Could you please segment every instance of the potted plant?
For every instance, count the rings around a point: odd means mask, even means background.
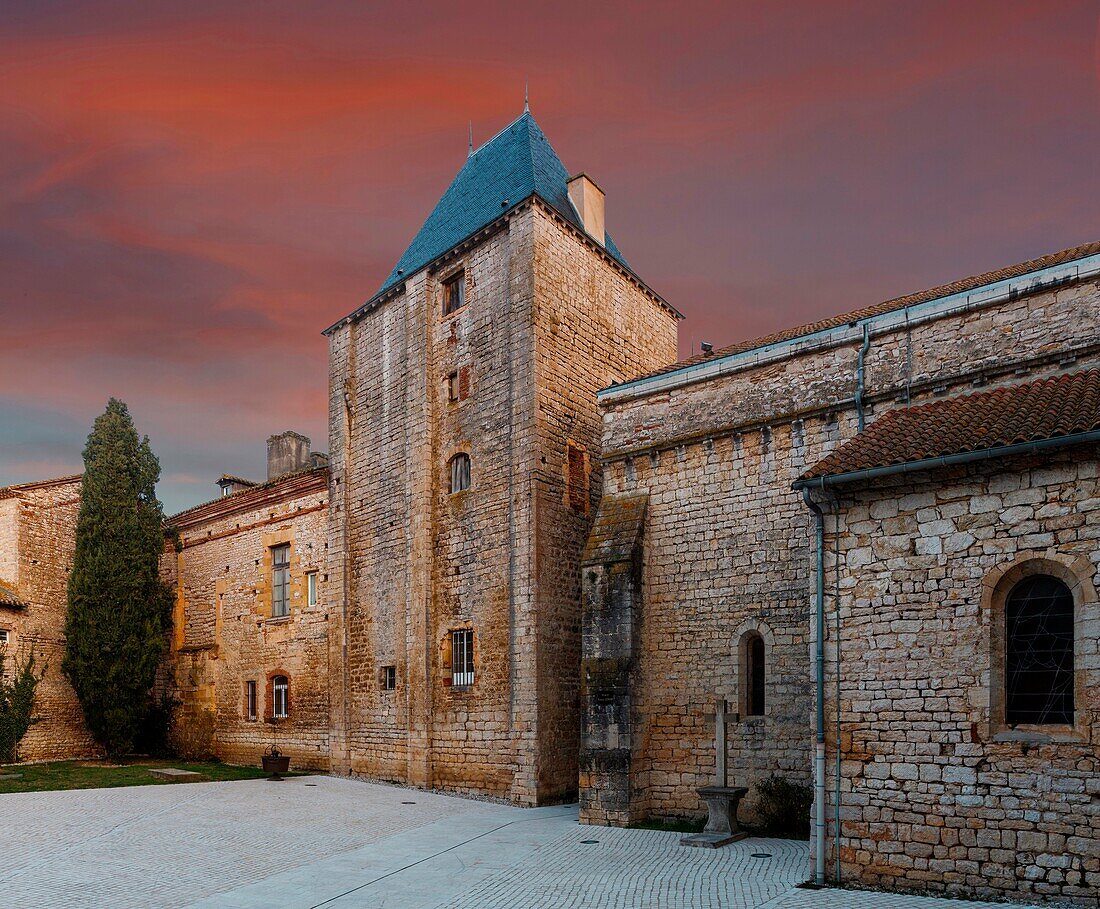
[[[273,740],[272,745],[262,757],[262,769],[271,775],[267,778],[271,781],[282,781],[282,774],[289,772],[290,757],[280,752],[277,746],[277,728],[282,719],[271,715],[270,717],[265,717],[265,722],[272,726]]]

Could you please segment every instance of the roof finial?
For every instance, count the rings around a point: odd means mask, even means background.
[[[473,151],[472,126],[472,119],[469,122],[469,135],[468,154],[468,158],[473,156]]]
[[[529,111],[528,79],[525,76],[525,86],[524,109],[524,113],[528,113]]]

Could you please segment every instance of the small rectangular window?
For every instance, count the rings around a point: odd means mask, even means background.
[[[308,606],[316,606],[318,602],[317,587],[317,572],[313,571],[306,574],[307,582],[307,602]]]
[[[474,682],[474,665],[473,632],[470,628],[452,631],[452,685],[458,687],[471,686]]]
[[[471,464],[469,455],[460,452],[452,458],[450,465],[451,470],[450,483],[450,490],[451,494],[463,491],[469,488],[471,484]]]
[[[396,670],[395,666],[383,666],[381,670],[381,684],[382,690],[394,690],[396,687]]]
[[[272,579],[272,617],[281,617],[289,615],[289,579],[290,547],[288,543],[272,547],[273,570]]]
[[[9,642],[9,638],[10,634],[9,630],[5,629],[0,629],[0,646],[6,646]]]
[[[459,386],[458,371],[450,373],[447,377],[446,381],[448,400],[451,404],[459,401]]]
[[[285,676],[275,676],[273,680],[272,690],[273,698],[273,716],[277,719],[287,718],[289,705],[289,679]]]
[[[458,310],[465,304],[464,295],[464,274],[460,272],[446,280],[443,284],[443,315],[448,315]]]
[[[257,720],[257,685],[255,681],[250,680],[246,682],[246,708],[248,720]]]

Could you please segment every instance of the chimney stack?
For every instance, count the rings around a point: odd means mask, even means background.
[[[268,481],[282,476],[304,470],[311,466],[311,439],[293,431],[287,431],[271,436],[267,441],[268,459]]]
[[[577,213],[586,232],[603,247],[605,243],[605,195],[596,183],[583,172],[569,179],[567,186],[569,198]]]

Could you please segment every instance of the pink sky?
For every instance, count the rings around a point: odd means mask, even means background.
[[[0,28],[0,484],[79,470],[84,436],[109,395],[125,399],[165,467],[161,494],[171,511],[210,497],[220,472],[262,476],[264,439],[272,432],[294,427],[326,449],[326,326],[373,294],[465,158],[467,121],[482,142],[519,114],[528,77],[532,110],[569,170],[593,174],[608,193],[608,228],[636,271],[688,317],[681,330],[681,354],[703,339],[721,345],[1099,238],[1097,4],[1090,2],[798,3],[462,4],[42,2],[6,8]]]

